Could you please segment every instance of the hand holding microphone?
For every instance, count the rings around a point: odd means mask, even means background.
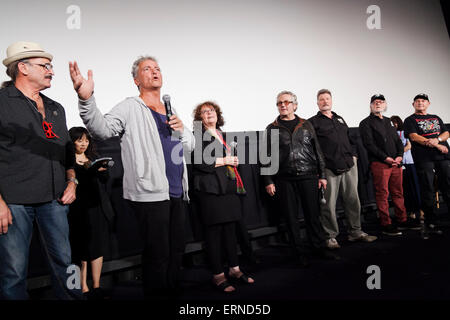
[[[320,201],[319,199],[320,204],[326,204],[325,194],[324,193],[325,191],[323,186],[321,186],[320,189],[320,195],[319,197]]]
[[[163,100],[166,112],[167,121],[169,122],[171,117],[173,114],[171,106],[170,97],[168,94],[164,94],[162,98]]]
[[[230,149],[230,155],[233,156],[237,156],[237,142],[235,141],[231,141],[229,145]]]
[[[170,96],[166,94],[162,97],[166,111],[167,122],[171,131],[178,131],[182,133],[184,129],[184,126],[181,120],[173,113],[170,100]]]
[[[319,189],[320,193],[319,198],[320,204],[326,204],[325,194],[325,190],[327,186],[327,180],[325,179],[319,179]]]

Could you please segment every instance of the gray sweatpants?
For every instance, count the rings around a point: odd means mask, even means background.
[[[335,238],[339,234],[339,230],[336,215],[336,204],[338,196],[341,194],[348,228],[347,232],[353,236],[361,235],[360,210],[361,208],[358,193],[358,174],[356,160],[354,166],[348,171],[339,175],[335,175],[331,170],[326,169],[327,182],[327,186],[325,193],[326,204],[321,204],[321,221],[326,234],[328,238]]]

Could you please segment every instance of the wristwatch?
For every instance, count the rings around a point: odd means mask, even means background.
[[[75,183],[75,185],[78,185],[79,183],[77,179],[73,177],[69,178],[67,181],[69,182],[70,181]]]

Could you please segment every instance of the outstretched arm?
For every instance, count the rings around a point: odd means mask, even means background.
[[[88,70],[88,77],[87,79],[83,77],[76,61],[72,62],[69,62],[69,67],[70,75],[74,88],[78,95],[80,116],[89,132],[97,139],[104,140],[119,134],[124,130],[124,111],[119,108],[111,110],[108,114],[103,115],[97,107],[95,101],[93,94],[94,87],[93,74],[91,70]]]
[[[76,61],[72,62],[69,62],[69,70],[71,78],[74,88],[77,93],[79,98],[83,100],[88,100],[92,96],[94,88],[93,74],[92,70],[88,70],[88,79],[85,79],[82,75]]]

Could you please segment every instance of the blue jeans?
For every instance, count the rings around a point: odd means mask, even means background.
[[[73,273],[67,273],[68,268],[71,264],[71,252],[69,240],[69,228],[67,219],[68,207],[55,201],[32,205],[24,205],[8,204],[12,215],[13,223],[9,226],[7,234],[0,235],[0,299],[14,300],[19,299],[28,299],[27,286],[26,280],[27,276],[29,249],[31,241],[33,228],[33,220],[37,225],[41,243],[49,264],[55,294],[58,299],[68,300],[83,298],[80,288],[70,289],[73,285]]]

